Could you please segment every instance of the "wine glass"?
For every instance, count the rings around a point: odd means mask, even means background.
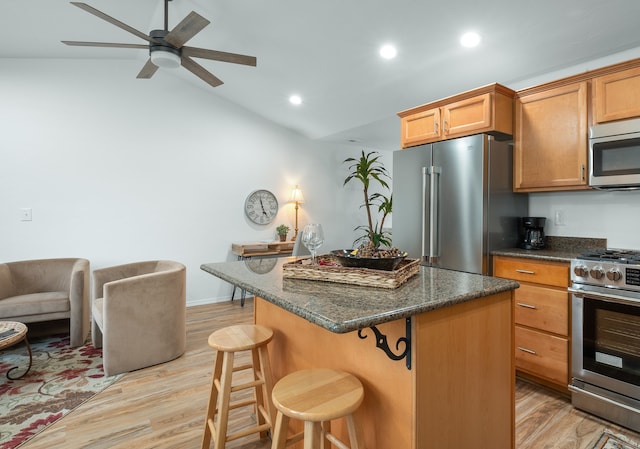
[[[324,242],[324,235],[322,225],[317,223],[313,224],[309,224],[305,225],[303,229],[302,234],[301,240],[304,246],[310,251],[312,264],[316,264],[316,251]]]

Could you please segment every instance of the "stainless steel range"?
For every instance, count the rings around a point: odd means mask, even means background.
[[[569,386],[574,406],[629,428],[640,431],[640,251],[618,250],[609,249],[586,253],[571,261],[572,324],[572,380]]]

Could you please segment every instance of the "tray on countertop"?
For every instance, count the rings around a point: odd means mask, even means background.
[[[318,256],[320,265],[310,265],[310,259],[303,259],[283,264],[283,278],[299,279],[339,283],[363,286],[393,289],[399,287],[419,271],[420,263],[419,259],[404,259],[395,270],[390,271],[373,269],[341,266],[337,258],[329,254]]]

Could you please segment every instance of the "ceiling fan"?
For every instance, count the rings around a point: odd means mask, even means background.
[[[84,3],[76,2],[70,3],[132,34],[146,40],[149,44],[135,44],[71,41],[62,41],[65,45],[80,46],[149,49],[150,57],[137,76],[137,78],[148,79],[152,77],[159,67],[175,67],[181,65],[213,87],[223,84],[221,80],[192,59],[193,57],[252,66],[256,66],[256,57],[207,49],[185,46],[184,44],[192,38],[211,22],[193,11],[170,31],[168,29],[168,0],[164,0],[164,29],[158,30],[153,30],[147,35],[104,13]]]

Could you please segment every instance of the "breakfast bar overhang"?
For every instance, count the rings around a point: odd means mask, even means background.
[[[283,278],[282,265],[294,259],[284,258],[268,273],[255,273],[243,261],[202,264],[201,269],[255,295],[254,310],[255,322],[273,328],[275,336],[269,348],[274,381],[295,370],[316,367],[325,367],[343,370],[356,375],[365,386],[365,399],[356,414],[362,427],[367,449],[416,449],[439,448],[476,449],[482,447],[515,448],[514,368],[512,294],[518,284],[514,281],[436,268],[424,267],[404,284],[394,289],[354,286],[336,283]],[[339,422],[335,428],[342,433]]]

